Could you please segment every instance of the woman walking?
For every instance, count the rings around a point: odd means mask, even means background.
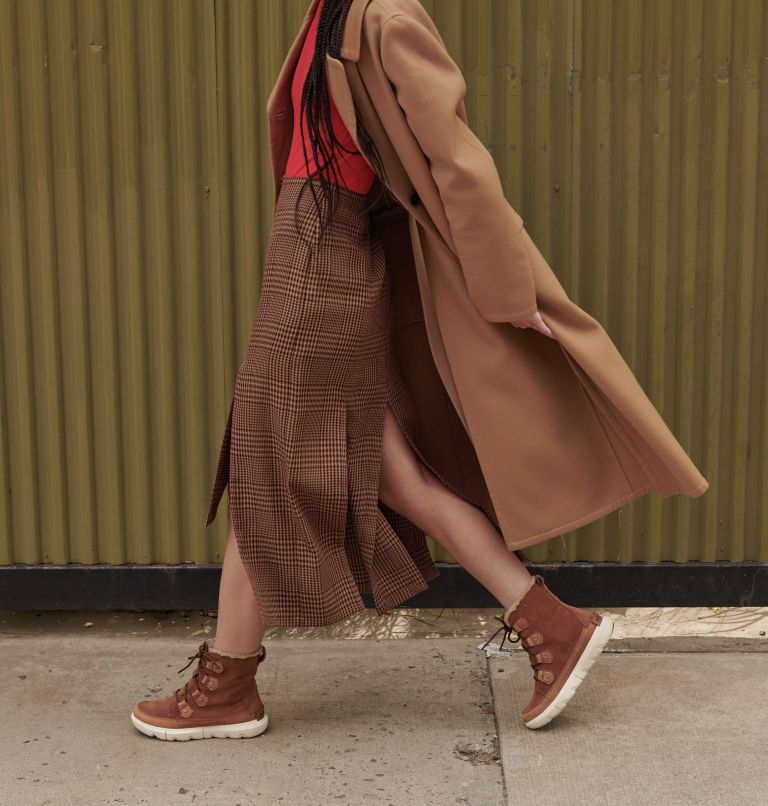
[[[534,690],[521,718],[530,729],[543,726],[561,712],[612,635],[611,619],[565,604],[523,566],[518,550],[602,516],[648,491],[700,495],[709,486],[660,418],[601,326],[568,298],[503,195],[491,156],[468,128],[463,103],[465,84],[431,20],[416,0],[312,0],[267,104],[276,195],[260,299],[245,358],[238,371],[206,518],[210,525],[228,485],[228,537],[220,586],[217,634],[188,659],[198,665],[185,685],[163,698],[138,702],[130,717],[140,731],[161,739],[256,736],[269,724],[254,676],[267,651],[262,641],[267,627],[329,625],[365,608],[360,593],[371,593],[379,615],[421,591],[439,574],[425,544],[428,533],[493,594],[503,607],[499,631],[522,642],[534,671]]]

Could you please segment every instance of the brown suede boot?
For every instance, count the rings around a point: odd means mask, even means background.
[[[256,652],[248,655],[234,655],[219,651],[204,640],[195,655],[189,656],[190,662],[178,672],[184,671],[195,659],[199,659],[196,670],[184,686],[162,699],[140,701],[131,712],[131,722],[142,733],[164,740],[183,740],[209,738],[243,738],[257,736],[267,729],[268,721],[255,679],[256,669],[266,656],[266,647],[262,644]]]
[[[505,631],[501,644],[513,631],[517,636],[512,642],[522,640],[522,646],[528,651],[530,664],[534,671],[534,691],[522,714],[525,725],[533,729],[546,725],[563,710],[610,639],[613,629],[611,618],[565,604],[548,589],[540,574],[532,578],[528,591],[506,610],[503,617],[495,616],[503,624],[483,646],[484,648],[501,629]]]

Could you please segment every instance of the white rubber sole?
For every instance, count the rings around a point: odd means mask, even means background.
[[[552,721],[567,705],[586,676],[588,672],[607,644],[612,634],[614,627],[612,619],[604,615],[600,624],[596,628],[577,663],[552,703],[540,714],[529,721],[524,722],[525,726],[532,729],[540,728]]]
[[[267,729],[268,723],[267,713],[260,719],[246,722],[215,726],[206,726],[191,728],[164,728],[151,725],[139,719],[131,711],[131,721],[138,730],[149,736],[168,741],[185,741],[197,739],[216,738],[250,738],[261,734]]]

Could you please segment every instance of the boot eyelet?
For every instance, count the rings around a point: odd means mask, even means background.
[[[536,678],[545,683],[550,684],[554,681],[554,674],[549,670],[539,670],[536,673]]]
[[[536,661],[539,663],[551,663],[553,659],[552,653],[548,650],[545,650],[539,653],[536,653]]]
[[[523,617],[521,617],[512,624],[512,628],[517,632],[519,632],[527,628],[528,624],[527,620]]]

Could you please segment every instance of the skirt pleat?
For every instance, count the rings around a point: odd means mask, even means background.
[[[319,242],[320,219],[306,178],[283,176],[265,257],[261,294],[245,357],[238,369],[207,512],[206,526],[214,520],[225,487],[239,551],[266,626],[323,626],[340,620],[365,608],[361,593],[370,594],[379,615],[426,589],[428,581],[439,575],[421,529],[378,500],[382,434],[386,409],[389,404],[411,445],[418,447],[420,425],[413,397],[399,372],[393,345],[389,282],[382,245],[370,228],[368,197],[339,186],[338,202],[330,228]],[[321,211],[326,211],[318,180],[313,179]]]

